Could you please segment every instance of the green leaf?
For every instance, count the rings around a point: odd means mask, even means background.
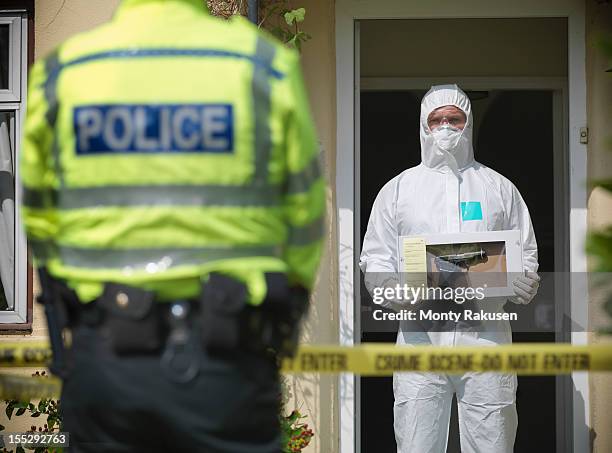
[[[284,14],[284,18],[287,24],[288,25],[292,25],[294,20],[294,16],[292,12],[287,12]]]
[[[609,56],[612,56],[612,37],[610,36],[606,36],[604,37],[600,37],[599,41],[598,39],[598,44],[604,53],[605,53]]]
[[[304,7],[293,10],[292,12],[294,16],[295,21],[299,23],[304,21],[306,12],[305,8],[302,8]]]
[[[602,272],[612,272],[612,227],[608,227],[607,229],[593,233],[587,238],[587,251],[598,258],[598,262],[597,271]]]
[[[7,417],[10,421],[12,415],[15,408],[14,403],[12,402],[8,404],[5,410]]]
[[[15,405],[16,408],[24,408],[24,409],[28,407],[30,403],[28,402],[30,401],[25,402],[21,401],[22,402],[17,402]]]
[[[305,8],[299,8],[287,12],[284,14],[284,18],[287,24],[287,25],[291,26],[294,22],[298,23],[304,21],[306,11]]]
[[[612,192],[612,179],[608,179],[604,180],[591,180],[589,184],[593,187],[601,187],[607,190]]]
[[[296,410],[294,410],[287,418],[288,422],[293,423],[297,421],[301,418],[301,414]]]
[[[292,46],[297,48],[298,46],[298,42],[297,35],[295,35],[288,41],[287,42],[288,45]]]

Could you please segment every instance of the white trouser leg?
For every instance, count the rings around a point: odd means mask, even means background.
[[[396,373],[393,378],[395,402],[394,407],[394,427],[398,453],[445,453],[447,444],[452,400],[454,392],[447,376],[433,373]]]
[[[484,373],[469,373],[451,378],[457,393],[459,423],[462,453],[512,453],[514,445],[518,422],[515,402],[517,384],[516,375],[510,374]]]

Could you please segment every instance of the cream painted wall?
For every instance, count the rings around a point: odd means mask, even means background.
[[[586,0],[587,83],[587,109],[589,133],[588,156],[588,174],[590,179],[612,178],[612,150],[610,150],[612,139],[612,129],[610,119],[612,115],[612,72],[604,72],[612,67],[612,58],[606,58],[595,44],[604,32],[612,37],[612,4],[599,3],[594,0]],[[612,433],[610,429],[612,413],[612,373],[591,373],[590,380],[591,425],[593,444],[593,453],[606,453],[612,451]],[[590,229],[597,229],[612,224],[612,196],[601,189],[595,189],[589,193],[588,206],[588,220]],[[612,325],[612,319],[604,313],[600,304],[593,301],[590,305],[590,314],[591,326],[602,326],[601,319],[607,319],[606,325]],[[590,343],[604,343],[612,346],[612,337],[591,333]]]
[[[69,37],[75,34],[92,28],[110,19],[115,8],[119,4],[119,0],[64,0],[35,0],[35,58],[43,57],[56,46]]]
[[[333,1],[325,0],[295,0],[291,3],[298,7],[305,7],[307,11],[303,29],[313,37],[302,48],[302,65],[313,114],[324,153],[325,171],[328,183],[328,244],[319,275],[318,289],[315,294],[309,319],[305,326],[304,341],[310,343],[338,343],[338,301],[337,290],[338,282],[337,273],[338,265],[337,256],[335,195],[332,189],[335,185],[336,154],[335,149],[336,123],[335,68],[335,41],[334,28],[335,6]],[[329,453],[338,451],[337,387],[337,377],[310,374],[288,378],[294,385],[296,397],[294,403],[297,407],[301,406],[308,417],[306,421],[312,427],[316,434],[306,452]]]

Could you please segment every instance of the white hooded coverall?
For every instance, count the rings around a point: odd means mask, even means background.
[[[505,177],[474,160],[472,143],[473,121],[469,98],[455,85],[434,86],[422,100],[420,120],[421,164],[404,171],[387,183],[380,191],[373,205],[359,265],[366,276],[366,286],[380,275],[398,272],[397,236],[425,234],[509,230],[521,230],[523,245],[523,266],[526,271],[536,272],[538,267],[536,241],[528,210],[517,188]],[[512,453],[518,423],[515,402],[517,382],[513,374],[469,373],[458,375],[407,372],[394,374],[394,428],[399,453],[442,453],[446,451],[453,393],[457,394],[462,453]],[[418,330],[401,321],[397,339],[397,345],[477,345],[488,346],[510,343],[512,339],[509,321],[490,321],[480,328],[438,332]],[[437,146],[427,124],[428,115],[435,109],[447,105],[457,106],[467,115],[467,122],[458,141],[450,153]],[[475,202],[480,204],[482,215],[472,219],[462,219],[461,202]],[[487,311],[502,311],[505,300],[486,300],[477,303],[498,304],[494,310],[488,304]]]

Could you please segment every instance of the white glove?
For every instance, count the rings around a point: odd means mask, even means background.
[[[526,274],[518,277],[513,281],[514,296],[509,297],[511,301],[516,304],[529,304],[537,293],[539,286],[540,278],[538,274],[534,272],[526,272]]]
[[[399,312],[406,309],[411,310],[421,301],[421,292],[418,293],[417,297],[414,297],[413,293],[408,290],[404,291],[405,287],[402,287],[399,294],[397,296],[390,299],[385,299],[381,304],[381,306]],[[395,289],[399,286],[398,282],[390,279],[383,284],[384,287],[389,287]]]
[[[404,309],[414,308],[414,306],[420,299],[411,297],[412,294],[409,290],[406,295],[402,290],[399,295],[395,293],[400,285],[398,276],[394,275],[379,273],[373,273],[369,274],[365,273],[365,283],[366,287],[374,299],[374,303],[382,307],[399,312]],[[391,293],[386,292],[387,288],[391,290]],[[384,297],[390,294],[394,295],[391,297]]]

